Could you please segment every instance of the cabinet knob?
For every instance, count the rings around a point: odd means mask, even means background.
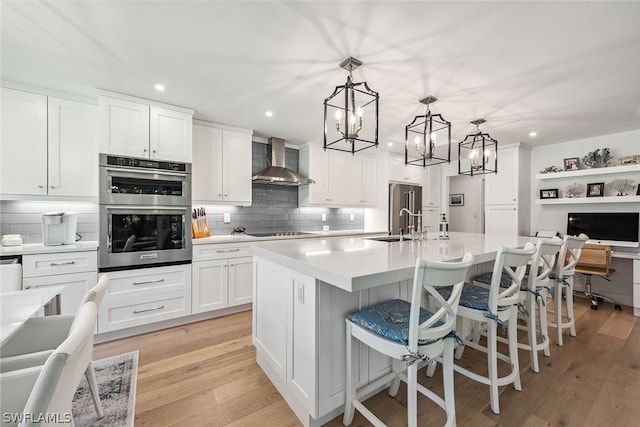
[[[51,189],[55,189],[57,187],[53,186],[50,186]]]
[[[146,148],[142,150],[144,151],[142,152],[147,153],[147,149]]]
[[[218,193],[218,196],[222,196],[222,194],[220,193]]]
[[[513,200],[514,202],[518,200],[514,198]]]
[[[38,185],[38,188],[43,189],[41,188],[45,188],[46,187],[42,185]]]
[[[228,194],[224,194],[224,197],[228,197]]]
[[[156,154],[156,150],[152,150],[153,154]]]

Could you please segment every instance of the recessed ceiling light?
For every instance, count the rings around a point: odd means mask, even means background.
[[[537,136],[537,132],[533,131],[534,132],[530,132],[529,135],[530,137],[534,137]]]
[[[393,143],[391,142],[390,141],[387,145],[391,147],[392,145],[393,147]]]
[[[154,86],[156,91],[163,92],[165,89],[164,85],[160,84],[157,84]]]
[[[268,117],[273,117],[273,112],[271,111],[266,111],[265,114]]]

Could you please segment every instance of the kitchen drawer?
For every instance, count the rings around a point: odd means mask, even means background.
[[[118,302],[105,300],[101,306],[98,316],[98,334],[157,322],[186,316],[191,314],[191,296],[190,289],[177,291],[157,293],[139,298],[130,298]]]
[[[140,294],[164,292],[191,289],[191,264],[185,264],[183,265],[169,266],[111,272],[111,283],[106,297],[107,299],[118,298],[134,298]]]
[[[252,256],[250,248],[251,244],[223,243],[219,244],[215,244],[193,245],[193,262],[201,261],[242,257]]]
[[[97,251],[83,251],[81,252],[66,252],[46,254],[24,255],[22,260],[23,270],[23,277],[35,277],[84,272],[97,271]]]
[[[71,274],[57,275],[24,278],[22,283],[23,289],[41,288],[53,286],[66,286],[60,294],[61,314],[75,314],[84,298],[87,290],[93,288],[97,282],[97,271]]]

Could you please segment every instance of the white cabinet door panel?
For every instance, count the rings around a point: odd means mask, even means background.
[[[518,209],[516,205],[493,205],[489,206],[485,206],[485,234],[503,234],[518,235]]]
[[[71,274],[45,276],[26,278],[23,279],[23,289],[27,289],[54,286],[65,286],[61,294],[61,314],[75,314],[79,307],[87,290],[93,288],[97,282],[97,271]]]
[[[231,202],[251,202],[252,196],[251,166],[252,162],[251,143],[251,135],[223,130],[223,162],[222,166],[223,174],[223,200]]]
[[[192,162],[192,115],[168,109],[150,106],[150,131],[149,135],[150,157],[156,159],[188,162]]]
[[[193,278],[192,307],[193,313],[199,313],[224,308],[228,306],[228,285],[229,269],[227,260],[211,261],[199,262],[192,264],[193,272]]]
[[[245,257],[243,258],[235,258],[229,259],[229,272],[228,295],[229,306],[234,306],[243,304],[252,303],[253,299],[253,257]]]
[[[194,154],[192,165],[192,201],[222,201],[222,196],[223,167],[221,167],[223,162],[222,141],[222,129],[207,126],[193,125],[193,150]]]
[[[6,194],[47,195],[47,96],[3,88],[0,93],[1,98],[0,193]]]
[[[103,137],[99,151],[106,153],[138,157],[149,157],[149,105],[110,97],[101,97],[100,104]]]

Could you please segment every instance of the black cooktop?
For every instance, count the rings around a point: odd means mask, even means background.
[[[251,232],[246,234],[250,236],[259,237],[280,237],[306,235],[313,234],[311,233],[295,231],[280,231],[278,232],[271,232],[255,233]]]

